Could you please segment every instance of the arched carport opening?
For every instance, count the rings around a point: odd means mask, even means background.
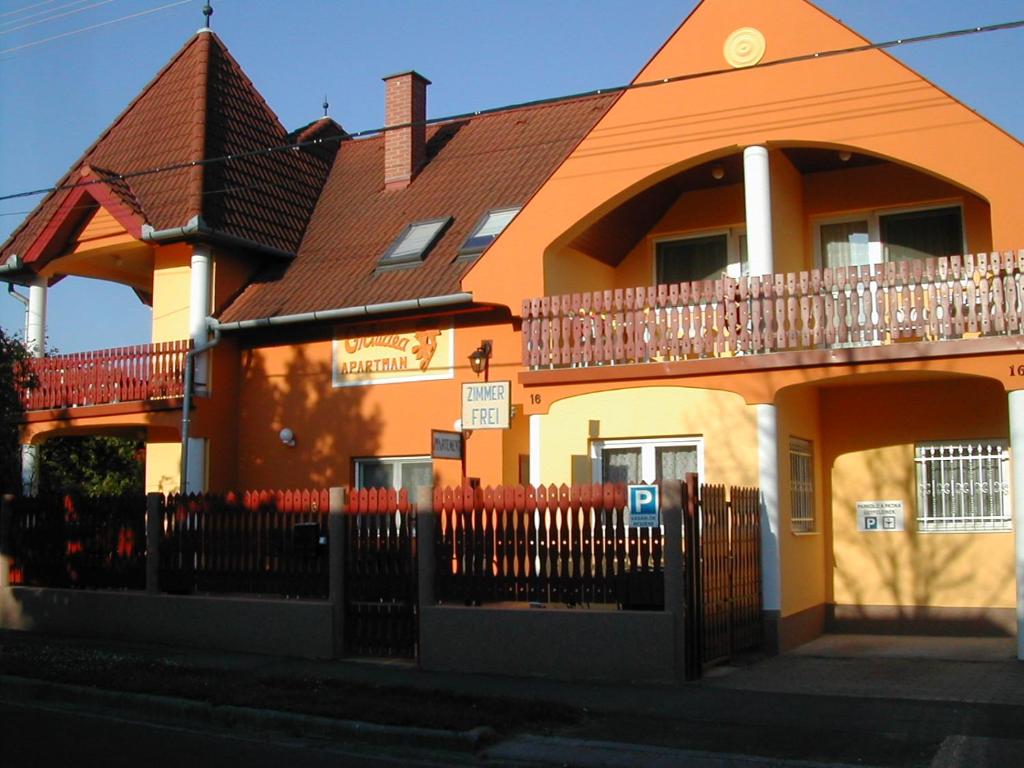
[[[857,633],[1012,636],[1015,632],[1015,562],[1008,461],[1009,419],[1007,397],[1001,381],[947,372],[893,372],[867,376],[855,375],[790,387],[778,392],[779,436],[779,552],[782,601],[782,648],[801,643],[824,631]],[[801,451],[810,454],[811,475],[801,474]],[[800,523],[808,502],[812,505],[813,524]]]

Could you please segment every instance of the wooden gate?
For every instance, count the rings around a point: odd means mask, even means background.
[[[719,485],[702,485],[699,494],[688,507],[684,519],[687,554],[688,599],[693,609],[687,612],[687,662],[688,676],[696,677],[704,667],[729,660],[736,653],[757,648],[761,645],[763,632],[760,555],[760,512],[759,491],[755,488],[729,488]]]
[[[345,597],[345,647],[347,655],[401,658],[415,658],[417,642],[417,594],[416,517],[410,507],[405,491],[363,489],[353,492],[345,519],[344,593]]]

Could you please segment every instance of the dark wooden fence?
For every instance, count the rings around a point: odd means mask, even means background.
[[[436,596],[442,601],[472,605],[509,601],[574,606],[609,603],[623,609],[663,609],[664,603],[662,536],[658,528],[639,528],[626,526],[626,486],[609,484],[537,487],[518,485],[484,489],[465,487],[435,489],[434,506],[438,516],[436,542]]]
[[[327,599],[328,593],[327,522],[329,497],[326,489],[308,490],[286,491],[252,491],[241,494],[170,496],[162,507],[162,537],[160,557],[160,583],[163,591],[179,593],[239,593]]]
[[[410,506],[407,492],[388,489],[363,489],[351,492],[344,519],[346,548],[344,553],[345,649],[351,655],[415,658],[417,638],[417,599],[418,581],[416,543],[416,518]]]
[[[80,497],[74,496],[18,498],[13,501],[10,528],[11,541],[9,548],[12,558],[9,575],[11,584],[56,588],[144,589],[146,540],[145,533],[145,497],[141,495],[107,497]]]
[[[726,488],[720,485],[703,485],[700,492],[699,519],[700,534],[702,663],[706,665],[727,660],[735,653],[759,647],[762,641],[762,606],[760,552],[760,514],[759,491],[753,488]]]

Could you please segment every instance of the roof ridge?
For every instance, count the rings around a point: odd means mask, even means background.
[[[192,128],[189,146],[189,153],[192,161],[203,161],[206,157],[207,121],[207,110],[209,101],[210,77],[211,40],[216,39],[212,31],[204,29],[196,33],[197,45],[201,46],[200,54],[201,60],[198,65],[193,86],[198,95],[198,102],[193,113]],[[198,162],[189,169],[187,220],[202,216],[203,209],[205,165]]]

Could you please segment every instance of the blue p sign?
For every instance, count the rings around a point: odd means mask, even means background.
[[[657,485],[628,485],[628,505],[630,513],[630,525],[634,527],[656,527],[660,525],[659,514],[659,490]]]

